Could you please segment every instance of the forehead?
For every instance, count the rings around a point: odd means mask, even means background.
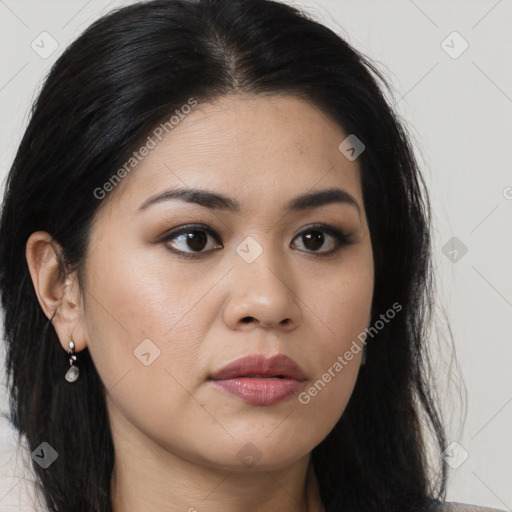
[[[151,134],[152,148],[136,167],[111,191],[113,203],[133,214],[148,197],[171,187],[200,188],[219,191],[228,196],[237,197],[242,207],[248,210],[266,208],[288,203],[288,199],[312,190],[341,187],[358,200],[362,209],[362,195],[360,187],[360,173],[357,161],[348,160],[338,148],[347,135],[333,119],[311,103],[296,96],[274,95],[229,95],[208,103],[200,103],[187,114],[181,116],[178,123],[160,139]]]

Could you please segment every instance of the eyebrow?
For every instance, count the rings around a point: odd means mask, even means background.
[[[202,189],[192,188],[184,188],[180,187],[166,190],[161,193],[150,197],[140,206],[139,211],[145,210],[152,205],[166,201],[178,199],[190,203],[194,203],[206,208],[222,210],[233,212],[240,212],[241,208],[240,203],[236,200],[219,193]],[[353,196],[344,190],[339,188],[332,188],[309,193],[298,196],[290,201],[285,206],[285,213],[294,212],[336,203],[347,204],[355,207],[360,217],[361,215],[360,207]]]

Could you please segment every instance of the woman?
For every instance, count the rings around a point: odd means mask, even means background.
[[[2,241],[0,274],[13,424],[27,440],[48,511],[323,511],[471,510],[446,503],[446,464],[441,455],[447,444],[438,410],[428,387],[424,332],[431,315],[430,205],[407,135],[379,89],[384,81],[368,61],[334,33],[288,6],[266,0],[158,0],[128,6],[97,21],[62,54],[46,81],[8,177],[0,227]],[[439,473],[428,470],[425,431],[429,428],[437,447]]]

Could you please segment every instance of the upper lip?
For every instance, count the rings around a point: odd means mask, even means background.
[[[290,358],[282,354],[278,354],[271,357],[266,357],[259,354],[242,357],[232,362],[213,374],[210,378],[214,380],[223,380],[238,377],[260,376],[271,377],[281,376],[287,378],[291,378],[300,381],[305,380],[305,375],[297,363]]]

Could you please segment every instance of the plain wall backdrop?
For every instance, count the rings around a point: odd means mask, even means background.
[[[511,241],[512,225],[512,69],[510,65],[512,0],[445,1],[441,0],[296,0],[293,4],[303,8],[336,31],[373,60],[395,87],[395,104],[411,133],[430,193],[434,217],[434,261],[438,292],[436,303],[437,318],[432,334],[432,352],[437,374],[436,390],[442,400],[451,448],[446,456],[451,466],[447,500],[512,510],[512,380],[510,370],[512,359],[512,245]],[[3,185],[29,117],[29,110],[45,76],[65,47],[103,13],[131,2],[96,0],[0,0],[0,179]],[[35,510],[29,506],[13,432],[3,416],[0,420],[0,510]],[[4,386],[0,390],[0,411],[8,410]],[[453,336],[455,351],[453,355],[448,326]]]

